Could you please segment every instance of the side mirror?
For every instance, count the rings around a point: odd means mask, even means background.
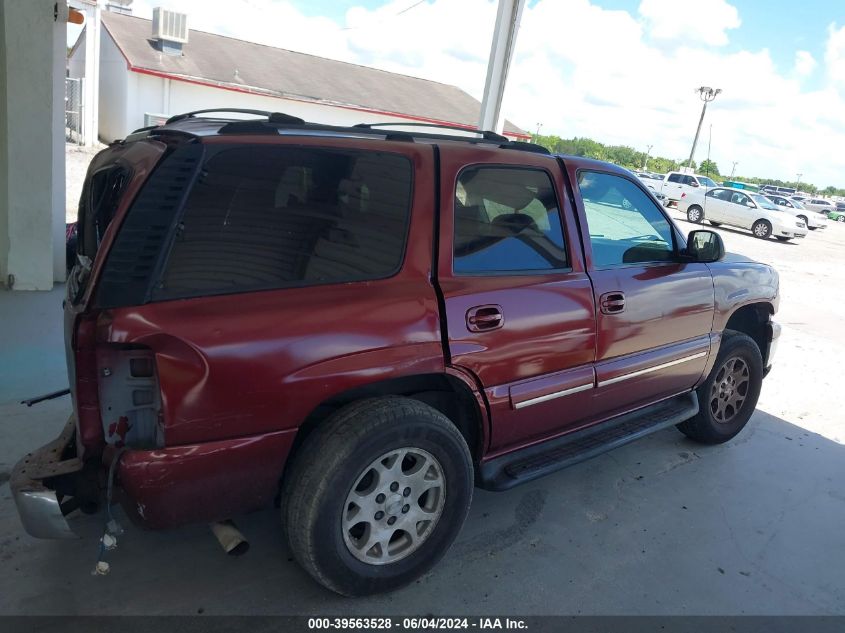
[[[745,205],[746,206],[750,208],[756,208],[756,204],[752,201],[750,200],[746,200]]]
[[[688,236],[685,254],[690,261],[701,263],[709,263],[718,261],[724,258],[725,254],[725,249],[723,241],[719,234],[708,230],[693,230]]]
[[[693,187],[697,187],[696,188],[700,186],[698,182],[694,181],[692,181],[688,184]]]

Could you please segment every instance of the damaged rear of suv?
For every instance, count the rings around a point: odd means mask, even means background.
[[[340,127],[312,124],[284,114],[250,112],[252,120],[181,115],[162,126],[142,130],[100,152],[90,166],[79,205],[77,252],[64,306],[65,344],[73,412],[60,438],[20,460],[12,475],[12,489],[24,526],[35,537],[73,537],[72,518],[120,504],[133,522],[153,530],[200,522],[215,523],[277,503],[292,555],[316,581],[345,596],[394,590],[420,577],[444,555],[463,525],[475,486],[503,491],[672,425],[699,442],[722,443],[739,434],[751,416],[777,346],[778,276],[770,266],[725,254],[720,235],[703,229],[684,236],[634,174],[605,162],[562,156],[482,130],[463,135],[384,129],[385,124]]]

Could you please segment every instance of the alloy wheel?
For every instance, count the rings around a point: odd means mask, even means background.
[[[719,423],[725,424],[731,422],[741,409],[748,395],[750,383],[750,369],[743,359],[733,356],[722,365],[716,375],[711,388],[709,405],[712,416]]]
[[[374,565],[382,565],[396,562],[410,555],[420,547],[432,533],[443,511],[445,500],[446,487],[443,467],[432,454],[419,448],[405,447],[384,453],[363,470],[347,495],[342,518],[342,528],[344,541],[350,553],[360,561]]]

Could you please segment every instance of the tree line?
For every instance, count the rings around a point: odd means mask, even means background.
[[[687,159],[674,159],[658,156],[650,156],[646,157],[646,153],[625,145],[606,145],[588,138],[578,137],[565,139],[552,135],[532,134],[532,142],[546,148],[551,152],[586,157],[610,162],[629,169],[646,169],[651,172],[664,173],[677,170],[687,163]],[[777,179],[749,176],[734,175],[730,180],[756,184],[768,184],[799,189],[811,194],[821,194],[829,196],[845,196],[845,189],[832,186],[820,188],[810,182],[785,181]],[[728,179],[728,176],[721,174],[715,161],[705,159],[699,166],[694,160],[692,166],[698,173],[702,173],[716,179]]]

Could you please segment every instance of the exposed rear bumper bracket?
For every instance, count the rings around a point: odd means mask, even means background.
[[[15,466],[10,477],[10,486],[22,523],[29,534],[38,538],[77,538],[62,511],[56,492],[45,485],[44,480],[62,475],[67,475],[82,470],[84,464],[79,458],[62,459],[68,447],[74,442],[75,432],[75,418],[71,416],[60,435],[53,441],[26,455]]]

